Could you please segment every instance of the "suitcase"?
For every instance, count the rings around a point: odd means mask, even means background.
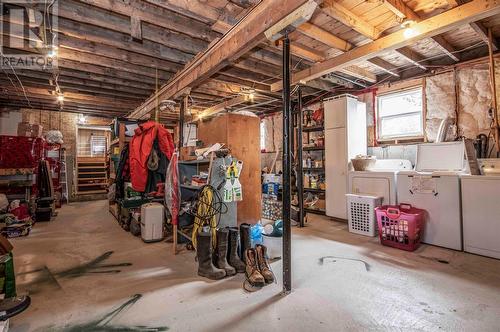
[[[141,237],[144,242],[154,242],[161,241],[163,238],[164,209],[163,205],[158,203],[148,203],[141,206]]]

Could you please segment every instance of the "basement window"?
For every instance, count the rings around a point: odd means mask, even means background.
[[[405,90],[377,96],[377,116],[378,140],[390,140],[410,138],[423,138],[423,118],[422,87]]]

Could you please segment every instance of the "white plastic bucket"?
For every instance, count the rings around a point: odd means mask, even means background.
[[[267,258],[270,259],[278,258],[282,257],[282,237],[273,237],[262,234],[263,241],[263,245],[267,247]]]

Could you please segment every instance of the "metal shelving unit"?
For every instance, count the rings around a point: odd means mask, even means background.
[[[324,163],[324,147],[316,146],[312,147],[304,146],[303,142],[303,134],[307,134],[307,138],[306,142],[309,143],[311,133],[325,132],[323,125],[308,126],[303,126],[303,118],[301,92],[299,88],[298,101],[298,108],[296,125],[297,135],[297,170],[298,178],[297,185],[299,205],[299,224],[302,228],[304,225],[304,212],[324,215],[326,210],[312,207],[310,208],[304,206],[303,200],[306,193],[311,193],[319,196],[319,198],[324,200],[325,190],[318,188],[311,188],[304,184],[304,174],[324,174],[325,170]],[[304,156],[304,152],[321,153],[321,157],[323,161],[323,167],[303,167],[303,160],[308,156]]]

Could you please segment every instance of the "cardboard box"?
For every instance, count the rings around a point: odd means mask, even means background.
[[[41,137],[42,135],[43,128],[41,125],[37,124],[32,124],[25,122],[19,122],[17,132],[18,136],[35,137]]]
[[[180,152],[180,160],[187,161],[192,160],[196,160],[197,158],[195,154],[196,147],[190,146],[186,147],[181,147]]]

